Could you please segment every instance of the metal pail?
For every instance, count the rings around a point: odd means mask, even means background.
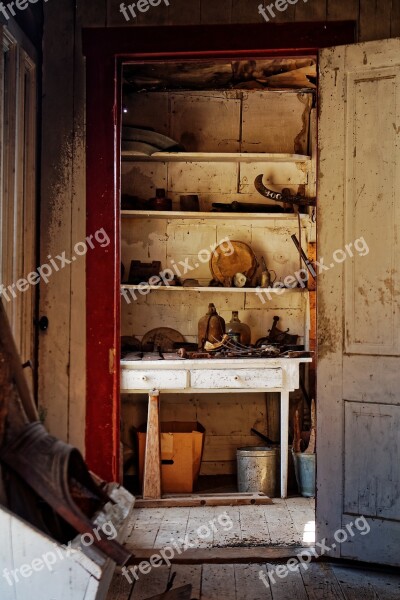
[[[261,492],[270,497],[274,497],[276,489],[277,453],[277,448],[267,447],[264,446],[260,447],[246,447],[237,449],[237,460],[238,490],[240,493],[249,492]]]

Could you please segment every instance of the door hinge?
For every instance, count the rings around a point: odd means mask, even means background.
[[[111,348],[110,350],[109,348],[109,372],[112,376],[114,374],[115,370],[115,366],[116,350],[115,348]]]

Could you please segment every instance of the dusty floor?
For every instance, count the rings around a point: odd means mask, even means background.
[[[274,572],[278,564],[232,564],[222,565],[218,564],[162,566],[154,569],[147,575],[140,575],[139,579],[132,585],[120,574],[115,575],[107,600],[145,600],[165,591],[171,574],[176,573],[173,589],[189,583],[192,585],[192,599],[203,600],[400,600],[400,575],[358,569],[324,563],[312,563],[306,569],[300,566],[296,572],[288,571],[284,578],[278,578]],[[269,586],[268,588],[260,578],[260,572]]]
[[[273,506],[216,507],[160,509],[135,509],[130,523],[127,544],[140,560],[146,561],[175,542],[181,550],[184,543],[192,545],[181,554],[189,564],[166,564],[150,567],[146,575],[133,566],[123,574],[120,569],[116,572],[106,600],[146,600],[164,592],[174,576],[172,589],[188,584],[192,585],[191,599],[196,600],[400,600],[400,575],[380,570],[369,570],[328,563],[314,563],[302,565],[293,570],[287,569],[287,559],[282,559],[282,547],[290,546],[289,555],[295,557],[299,546],[312,545],[315,540],[314,529],[314,499],[290,498],[286,500],[274,499]],[[250,548],[254,548],[254,554],[259,557],[262,552],[276,552],[279,559],[253,560],[242,559]],[[281,565],[279,576],[275,571]]]
[[[162,548],[170,543],[172,539],[184,538],[187,534],[189,541],[198,548],[237,546],[280,545],[278,546],[297,545],[302,546],[314,543],[314,518],[315,500],[297,497],[284,500],[274,498],[274,504],[265,506],[213,507],[151,509],[135,509],[132,518],[127,543],[132,549]]]

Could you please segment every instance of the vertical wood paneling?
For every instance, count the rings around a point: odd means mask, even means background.
[[[400,36],[400,2],[397,0],[392,0],[391,26],[391,31],[390,33],[391,37],[396,37]]]
[[[266,21],[258,12],[260,0],[197,0],[191,3],[186,0],[170,0],[170,6],[161,5],[150,9],[145,13],[140,13],[136,19],[126,20],[120,11],[120,0],[86,0],[84,11],[87,15],[84,22],[89,26],[93,23],[97,23],[102,3],[107,3],[107,26],[121,26],[177,24],[249,23]],[[275,17],[270,19],[270,23],[276,22],[332,20],[358,20],[360,27],[360,41],[400,36],[400,5],[397,0],[315,0],[311,1],[300,0],[281,12],[276,9],[274,2],[272,7]],[[272,4],[266,0],[262,3],[265,7]],[[124,3],[129,4],[130,0]]]
[[[201,0],[201,24],[218,24],[231,23],[232,19],[232,0],[218,0],[218,2],[215,0]]]
[[[258,8],[260,4],[264,4],[258,0],[232,0],[232,23],[246,23],[265,22],[264,18],[259,14]]]
[[[121,4],[121,0],[107,0],[107,8],[106,23],[108,27],[121,27],[126,26],[130,27],[139,25],[139,18],[134,18],[128,13],[129,20],[126,19],[120,9]],[[157,8],[157,13],[152,15],[155,20],[160,12],[158,7]],[[162,23],[156,23],[151,22],[147,25],[158,24],[164,24]],[[126,1],[125,4],[126,6],[132,2]],[[168,8],[163,9],[167,12]],[[143,14],[144,19],[146,14]],[[166,18],[164,22],[166,22]]]
[[[169,0],[169,5],[163,0],[162,0],[160,5],[156,7],[150,7],[150,9],[144,13],[139,13],[136,24],[141,26],[148,25],[167,25],[169,22],[169,12],[174,0]],[[187,3],[188,5],[191,3]],[[118,1],[119,6],[119,0]]]
[[[264,3],[266,9],[269,6],[272,11],[276,16],[270,19],[270,23],[287,22],[294,21],[295,17],[296,5],[293,4],[291,5],[287,3],[284,6],[285,10],[280,11],[276,8],[275,1],[273,2],[270,0],[265,0]],[[266,12],[269,14],[269,11]]]
[[[336,20],[358,20],[359,16],[359,12],[360,0],[327,0],[327,21]]]
[[[64,250],[69,257],[71,247],[73,130],[74,98],[74,38],[71,34],[75,27],[73,6],[69,0],[62,0],[44,5],[45,22],[52,25],[46,27],[46,42],[44,50],[43,63],[45,76],[43,85],[42,172],[41,194],[42,200],[40,254],[41,263],[46,262],[47,256],[61,254]],[[39,334],[39,402],[46,416],[46,424],[52,433],[64,440],[68,439],[69,392],[71,299],[71,269],[67,267],[50,277],[48,284],[40,283],[40,314],[49,317],[49,329]]]
[[[189,2],[186,0],[170,0],[168,23],[171,25],[185,25],[183,24],[194,25],[200,23],[200,14],[201,0],[192,0]]]
[[[77,21],[78,31],[80,27],[106,27],[107,0],[93,0],[89,1],[85,1],[76,3],[77,7]],[[77,46],[81,46],[81,41],[77,39]]]
[[[299,0],[295,6],[295,21],[325,21],[327,16],[327,0]]]
[[[360,5],[359,30],[359,41],[366,41],[384,39],[390,37],[391,33],[391,14],[392,0],[361,0]]]

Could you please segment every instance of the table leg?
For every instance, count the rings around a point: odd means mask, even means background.
[[[287,498],[288,471],[288,448],[289,426],[289,392],[285,391],[281,391],[281,446],[280,450],[281,456],[281,498]]]
[[[159,390],[154,390],[149,392],[148,415],[146,443],[143,488],[143,499],[156,499],[161,498],[161,458],[160,439]]]

